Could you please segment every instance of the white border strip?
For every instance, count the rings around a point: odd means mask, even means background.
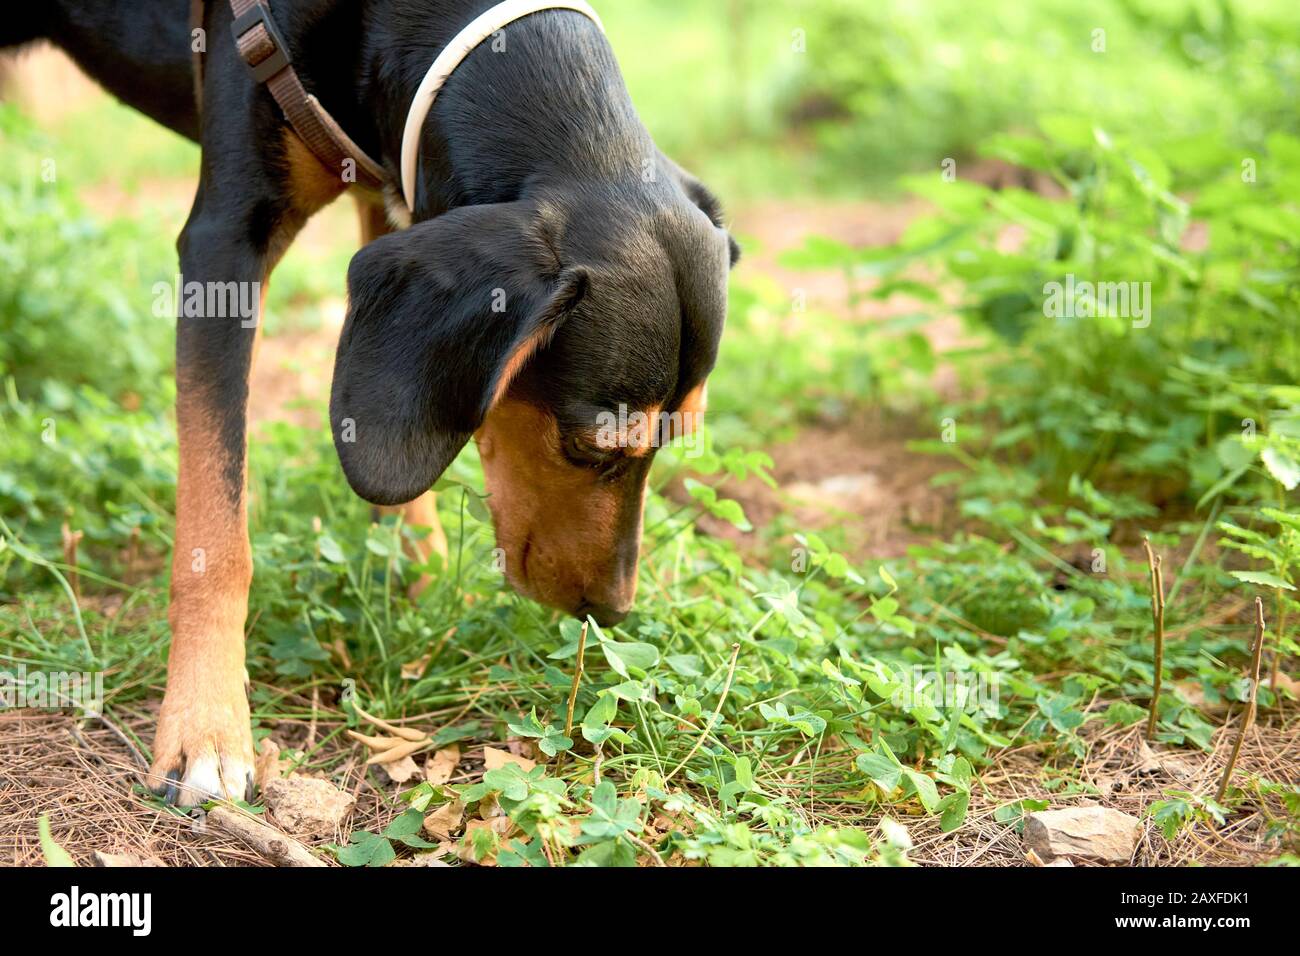
[[[456,68],[479,44],[510,23],[532,13],[550,9],[568,9],[584,14],[604,33],[603,23],[590,5],[582,0],[567,2],[545,2],[541,0],[504,0],[484,12],[459,32],[438,55],[418,87],[406,119],[401,146],[401,177],[403,194],[408,211],[414,212],[415,181],[421,129],[439,91]]]

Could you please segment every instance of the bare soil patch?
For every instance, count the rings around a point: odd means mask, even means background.
[[[775,490],[756,478],[726,485],[723,494],[739,501],[756,530],[780,520],[789,524],[790,533],[838,529],[844,533],[843,552],[852,557],[901,557],[909,547],[954,528],[951,490],[932,485],[933,477],[953,467],[948,459],[908,450],[909,441],[935,435],[932,425],[912,418],[874,413],[861,415],[845,424],[808,426],[793,440],[767,449],[775,462],[771,474],[777,485]],[[704,515],[698,523],[709,533],[736,541],[742,548],[757,543],[758,534],[741,532],[728,523]],[[678,501],[689,500],[682,488],[670,491]]]

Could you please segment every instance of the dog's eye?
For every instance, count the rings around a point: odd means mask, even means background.
[[[579,435],[573,435],[565,440],[565,450],[566,456],[576,463],[588,467],[600,467],[606,465],[618,455],[618,448],[604,448],[600,444]]]

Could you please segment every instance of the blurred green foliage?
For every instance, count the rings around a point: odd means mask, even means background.
[[[1112,0],[1083,4],[1060,0],[971,4],[958,0],[859,2],[855,0],[819,0],[803,5],[794,23],[807,26],[807,48],[797,71],[782,79],[781,102],[788,122],[811,132],[819,162],[844,177],[864,178],[938,166],[942,157],[970,158],[989,135],[1003,130],[1032,130],[1041,115],[1079,113],[1101,117],[1113,135],[1138,134],[1152,147],[1205,132],[1207,119],[1230,140],[1258,150],[1269,132],[1298,130],[1300,119],[1285,106],[1300,94],[1300,9],[1288,2]]]
[[[1019,188],[996,189],[935,174],[908,178],[905,183],[938,210],[913,221],[896,247],[858,250],[821,244],[800,257],[896,279],[920,263],[936,264],[964,290],[961,308],[971,326],[994,336],[985,372],[988,390],[957,413],[997,421],[988,451],[1026,465],[1059,497],[1078,479],[1114,486],[1143,479],[1145,493],[1163,503],[1184,492],[1203,503],[1223,493],[1253,496],[1259,486],[1238,484],[1249,472],[1293,490],[1300,481],[1300,290],[1300,219],[1293,201],[1300,192],[1300,139],[1275,132],[1258,154],[1223,142],[1157,150],[1131,138],[1116,138],[1081,116],[1043,117],[1040,136],[1001,134],[990,139],[986,153],[1053,177],[1063,194],[1055,199]],[[1099,300],[1103,284],[1112,290],[1111,309]],[[1091,283],[1098,295],[1083,294],[1084,283]]]
[[[14,107],[0,103],[0,147],[6,159],[0,166],[0,378],[13,376],[21,393],[29,393],[49,382],[53,388],[70,389],[87,382],[115,398],[129,393],[151,397],[157,393],[159,380],[170,367],[172,316],[154,316],[153,283],[173,281],[174,239],[131,220],[97,221],[84,213],[65,170],[60,174],[59,161],[63,155]]]

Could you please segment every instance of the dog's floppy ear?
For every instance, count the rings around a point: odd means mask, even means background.
[[[586,292],[587,274],[580,268],[563,268],[548,234],[550,228],[536,204],[519,202],[463,207],[372,242],[355,255],[348,270],[349,308],[338,346],[330,405],[331,427],[342,467],[352,489],[369,502],[388,505],[411,501],[429,488],[454,459],[532,351],[544,343]]]

